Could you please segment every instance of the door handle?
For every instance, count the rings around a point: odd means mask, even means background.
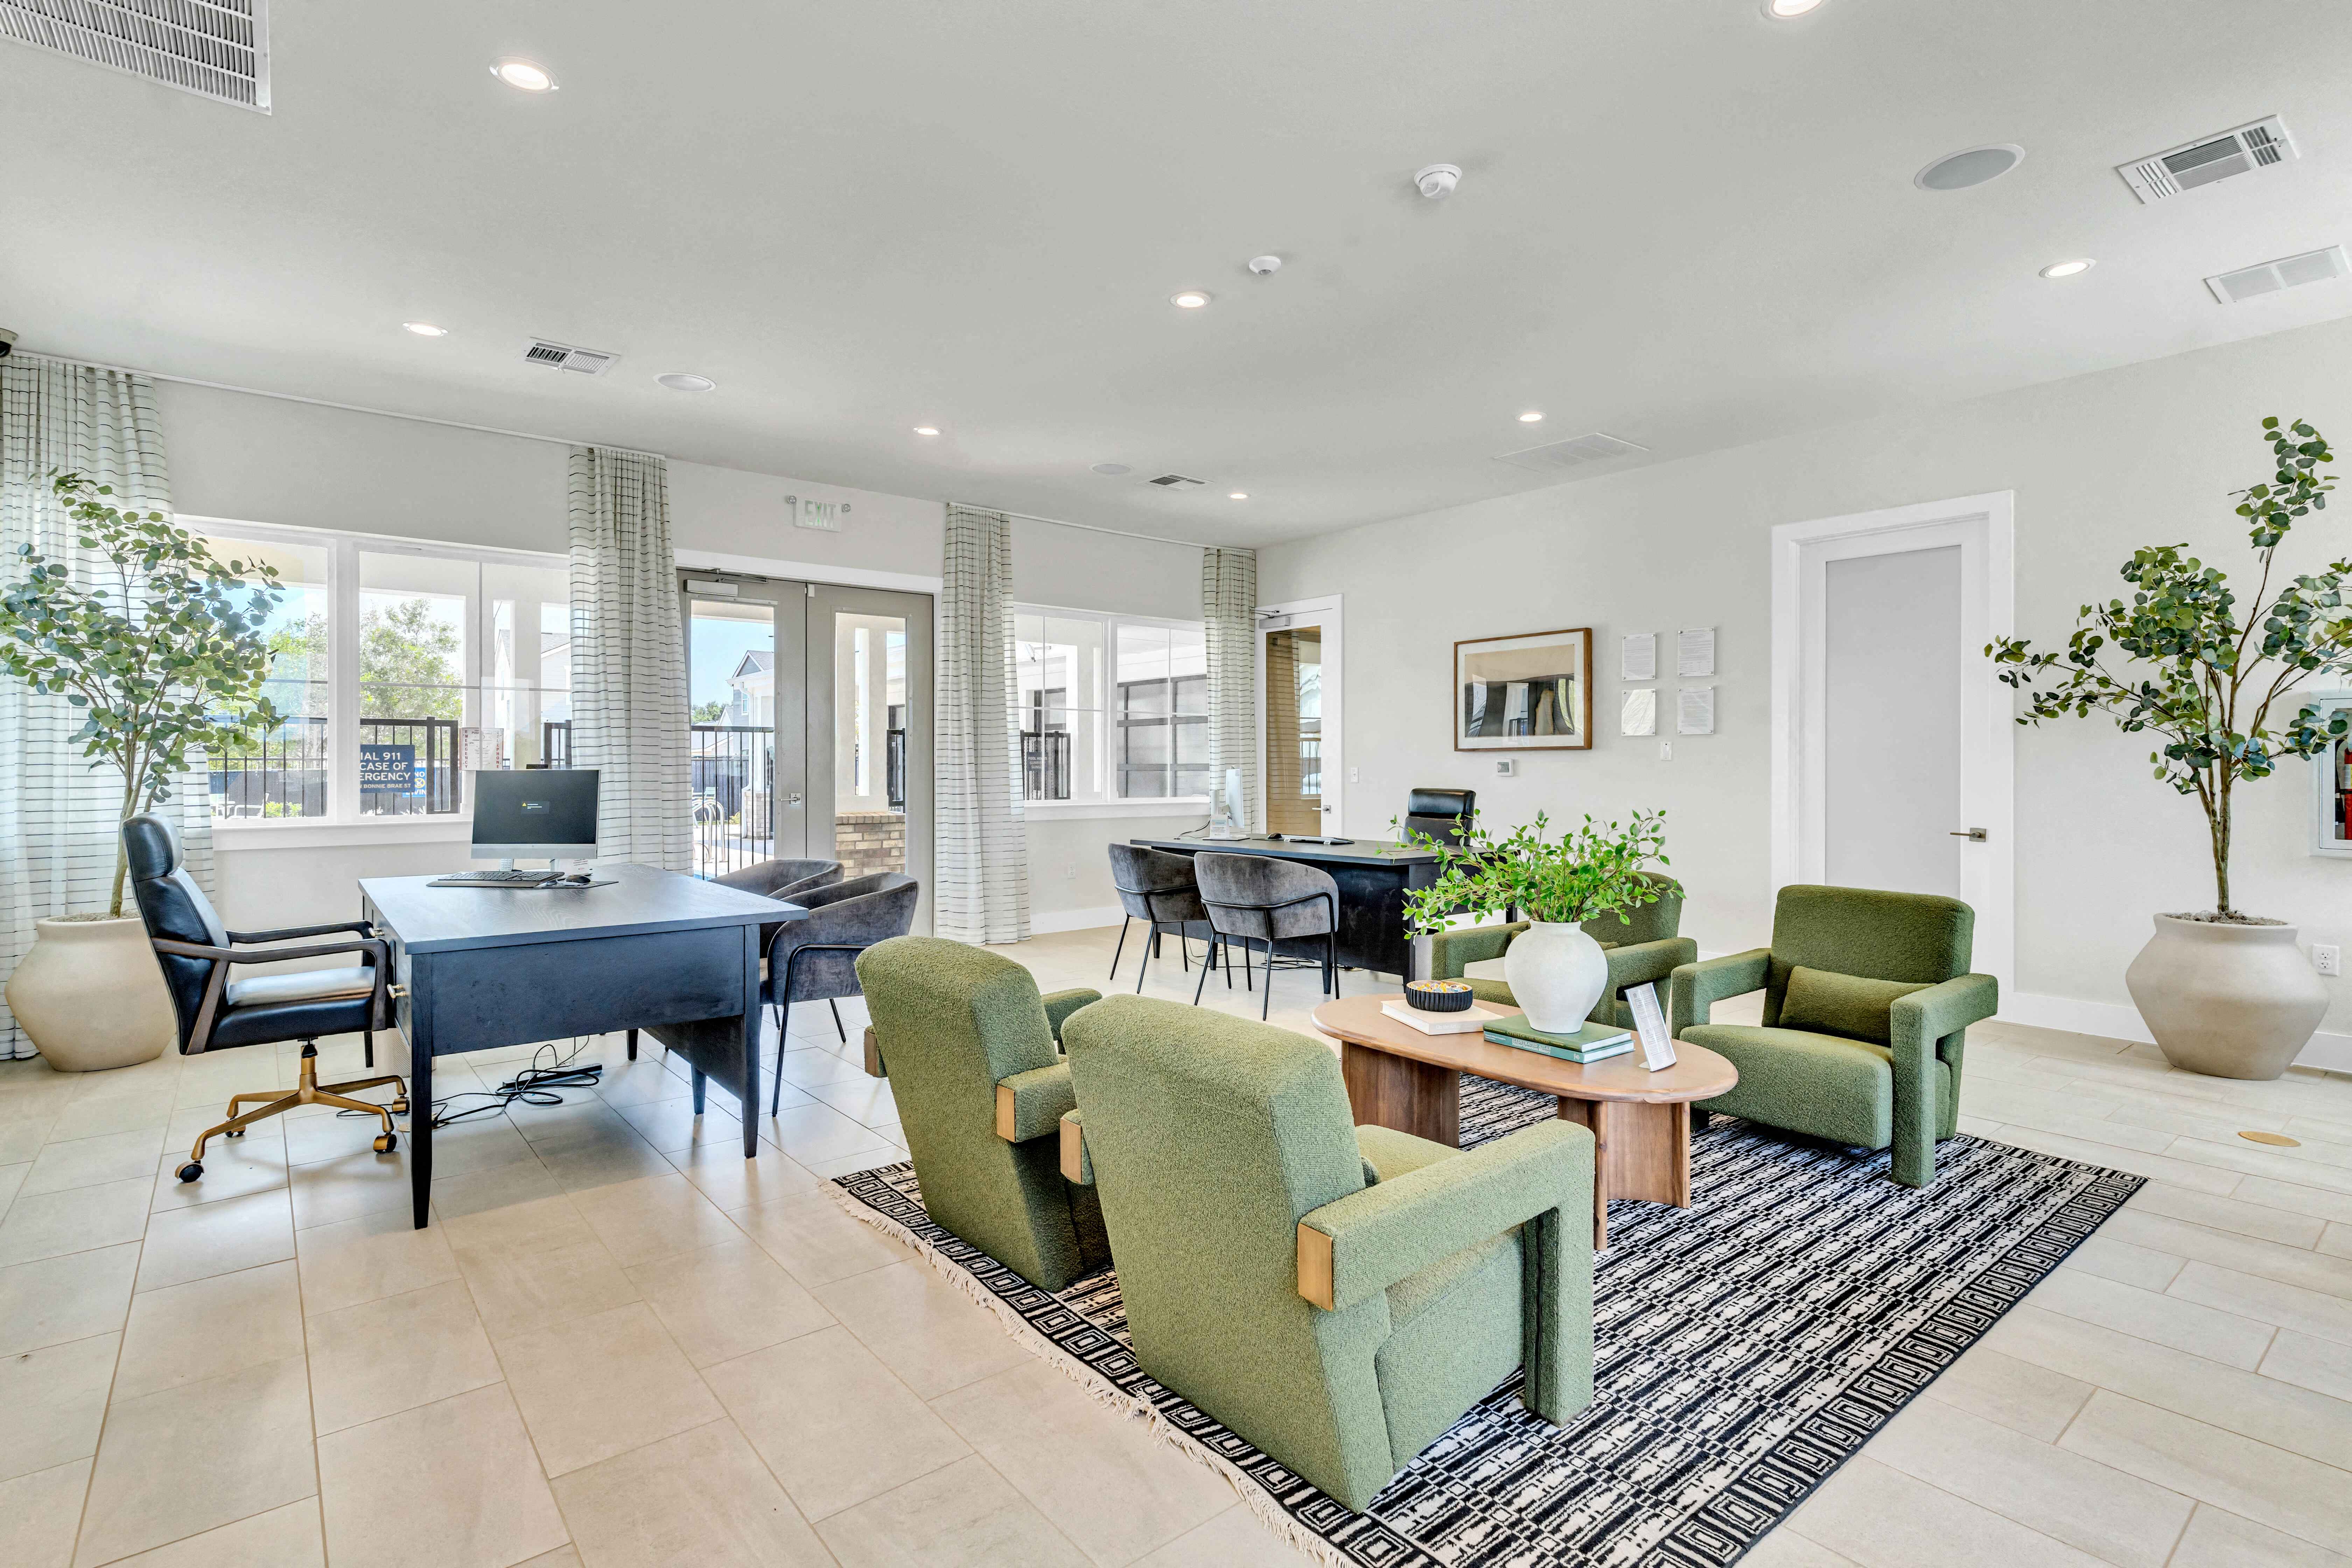
[[[1974,842],[1985,842],[1988,838],[1988,831],[1980,827],[1962,831],[1957,830],[1949,832],[1947,836],[1963,837]]]
[[[797,807],[803,804],[803,795],[800,793],[790,793],[787,797],[788,805]]]

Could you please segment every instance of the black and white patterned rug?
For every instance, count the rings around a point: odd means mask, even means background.
[[[909,1164],[898,1164],[835,1179],[853,1212],[908,1239],[967,1290],[1019,1323],[1039,1352],[1235,1479],[1254,1509],[1299,1545],[1331,1562],[1393,1568],[1729,1564],[1787,1515],[2134,1193],[2137,1176],[1961,1135],[1940,1145],[1936,1186],[1916,1191],[1886,1181],[1887,1155],[1865,1155],[1721,1120],[1694,1140],[1694,1207],[1612,1204],[1609,1250],[1596,1259],[1596,1399],[1568,1425],[1552,1427],[1522,1408],[1514,1373],[1354,1514],[1143,1373],[1129,1351],[1117,1278],[1110,1270],[1049,1294],[929,1221]],[[1472,1146],[1555,1114],[1550,1098],[1465,1076],[1462,1142]]]

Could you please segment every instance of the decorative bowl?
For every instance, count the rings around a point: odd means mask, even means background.
[[[1416,1010],[1444,1013],[1465,1011],[1473,1005],[1474,994],[1468,983],[1456,980],[1425,980],[1408,983],[1404,987],[1406,1001]]]

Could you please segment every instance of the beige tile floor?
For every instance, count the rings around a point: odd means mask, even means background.
[[[603,1564],[1250,1564],[1295,1563],[1217,1478],[1101,1409],[896,1244],[846,1217],[819,1188],[823,1177],[899,1156],[888,1087],[866,1079],[819,1006],[793,1021],[783,1106],[749,1165],[723,1096],[696,1120],[681,1070],[593,1043],[612,1071],[599,1089],[442,1131],[433,1227],[411,1230],[403,1159],[370,1152],[368,1123],[321,1114],[286,1119],[210,1152],[201,1184],[173,1180],[185,1143],[231,1091],[291,1082],[292,1057],[256,1048],[77,1079],[30,1063],[0,1065],[0,1568],[274,1568],[277,1564],[603,1568]],[[2352,1552],[2352,1080],[2299,1073],[2269,1086],[2195,1079],[2125,1042],[1995,1025],[1971,1038],[1966,1096],[1972,1132],[2145,1173],[2150,1184],[2088,1245],[1758,1549],[1763,1565],[2328,1564]],[[1046,985],[1104,984],[1112,932],[1044,937],[1016,951]],[[443,1060],[444,1092],[502,1079],[528,1052]],[[1273,1021],[1306,1029],[1314,980],[1281,977]],[[1146,990],[1189,1000],[1172,942]],[[1210,1005],[1255,1016],[1256,999],[1217,981]],[[2239,1140],[2239,1130],[2284,1131],[2303,1145],[2278,1151]],[[356,1072],[357,1042],[332,1041],[328,1071]]]

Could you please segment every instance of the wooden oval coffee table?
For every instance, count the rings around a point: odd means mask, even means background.
[[[1735,1065],[1719,1054],[1688,1042],[1676,1042],[1676,1063],[1654,1073],[1643,1066],[1640,1049],[1590,1066],[1486,1041],[1481,1032],[1428,1036],[1384,1014],[1381,1004],[1402,999],[1401,994],[1345,997],[1318,1005],[1311,1017],[1319,1031],[1342,1042],[1342,1067],[1353,1115],[1359,1123],[1379,1124],[1458,1147],[1460,1075],[1465,1072],[1558,1097],[1558,1117],[1585,1124],[1595,1136],[1594,1247],[1606,1247],[1607,1203],[1612,1199],[1637,1199],[1690,1206],[1689,1104],[1725,1093],[1738,1081]],[[1505,1004],[1486,1003],[1491,1011],[1516,1014],[1521,1010]]]

